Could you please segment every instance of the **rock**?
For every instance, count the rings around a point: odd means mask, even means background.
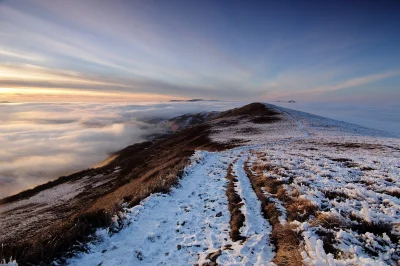
[[[220,212],[216,214],[216,217],[218,217],[222,216],[222,212]]]

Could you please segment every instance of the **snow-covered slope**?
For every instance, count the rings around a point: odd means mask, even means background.
[[[272,105],[256,105],[223,113],[206,123],[212,142],[230,144],[232,148],[214,152],[199,150],[192,155],[177,186],[168,194],[156,193],[141,201],[139,205],[125,208],[115,219],[115,225],[121,229],[117,232],[113,228],[99,229],[96,233],[97,239],[89,244],[85,252],[79,252],[64,261],[59,262],[74,265],[299,265],[398,265],[400,257],[400,139],[387,133]]]

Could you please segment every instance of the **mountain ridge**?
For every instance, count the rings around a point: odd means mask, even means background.
[[[398,140],[390,138],[390,134],[268,104],[255,103],[220,113],[214,113],[207,119],[201,114],[196,116],[198,120],[192,124],[187,122],[191,117],[181,116],[172,121],[176,122],[178,131],[155,141],[135,144],[120,151],[115,159],[107,165],[96,169],[89,169],[55,181],[49,185],[42,185],[43,190],[38,189],[25,197],[15,197],[11,200],[2,200],[0,207],[0,216],[9,220],[0,222],[0,229],[7,225],[10,231],[0,239],[1,243],[6,243],[4,257],[17,257],[20,263],[50,263],[56,258],[64,255],[76,241],[88,241],[96,228],[113,225],[112,217],[126,208],[133,208],[140,205],[142,200],[155,193],[168,193],[178,185],[182,177],[187,176],[186,169],[196,155],[197,150],[220,153],[226,161],[238,159],[241,163],[239,169],[236,163],[231,162],[232,167],[236,167],[233,173],[237,176],[243,167],[247,171],[241,174],[240,181],[246,183],[246,175],[250,179],[263,208],[267,208],[264,212],[264,217],[272,226],[272,233],[280,228],[285,232],[292,230],[271,219],[276,215],[270,212],[274,209],[269,201],[265,201],[262,189],[257,188],[256,184],[261,177],[252,177],[253,172],[257,173],[256,168],[246,168],[239,152],[247,152],[250,159],[255,156],[251,150],[257,149],[263,152],[273,151],[274,147],[292,145],[310,150],[322,147],[328,149],[349,149],[348,145],[352,144],[350,151],[371,150],[381,153],[383,157],[400,150]],[[315,209],[314,205],[308,202],[300,204],[298,199],[293,198],[290,203],[282,200],[282,208],[290,212],[292,216],[298,218],[297,209],[291,205],[309,204],[307,208]],[[284,260],[280,240],[276,236],[272,238],[275,248],[275,261]],[[266,185],[266,193],[272,193],[268,198],[275,198],[276,189],[281,188],[277,182],[271,189]],[[18,219],[27,220],[27,228],[20,228]],[[300,253],[295,253],[294,257],[301,261]],[[43,249],[49,250],[47,255],[43,256]],[[204,259],[203,263],[211,263],[210,259]],[[45,220],[46,224],[40,223],[41,219]],[[254,159],[255,166],[260,163]],[[49,193],[55,189],[58,193]],[[250,234],[249,239],[256,236]],[[248,192],[244,197],[250,197]],[[220,251],[229,257],[225,251]],[[395,237],[385,230],[391,237]]]

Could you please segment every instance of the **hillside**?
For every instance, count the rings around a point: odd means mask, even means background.
[[[269,104],[254,103],[243,107],[219,113],[182,116],[169,121],[177,132],[152,141],[132,145],[120,151],[112,162],[100,168],[90,169],[68,176],[0,201],[0,242],[4,244],[2,254],[3,258],[16,257],[19,264],[120,265],[366,265],[396,265],[400,258],[400,139],[383,132]],[[76,244],[89,241],[88,245]]]

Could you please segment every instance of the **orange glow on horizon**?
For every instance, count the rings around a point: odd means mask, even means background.
[[[187,98],[159,94],[141,93],[113,92],[103,92],[83,90],[76,90],[60,88],[7,88],[0,88],[0,101],[19,102],[104,102],[127,101],[144,102],[165,101],[175,99],[184,100]]]

